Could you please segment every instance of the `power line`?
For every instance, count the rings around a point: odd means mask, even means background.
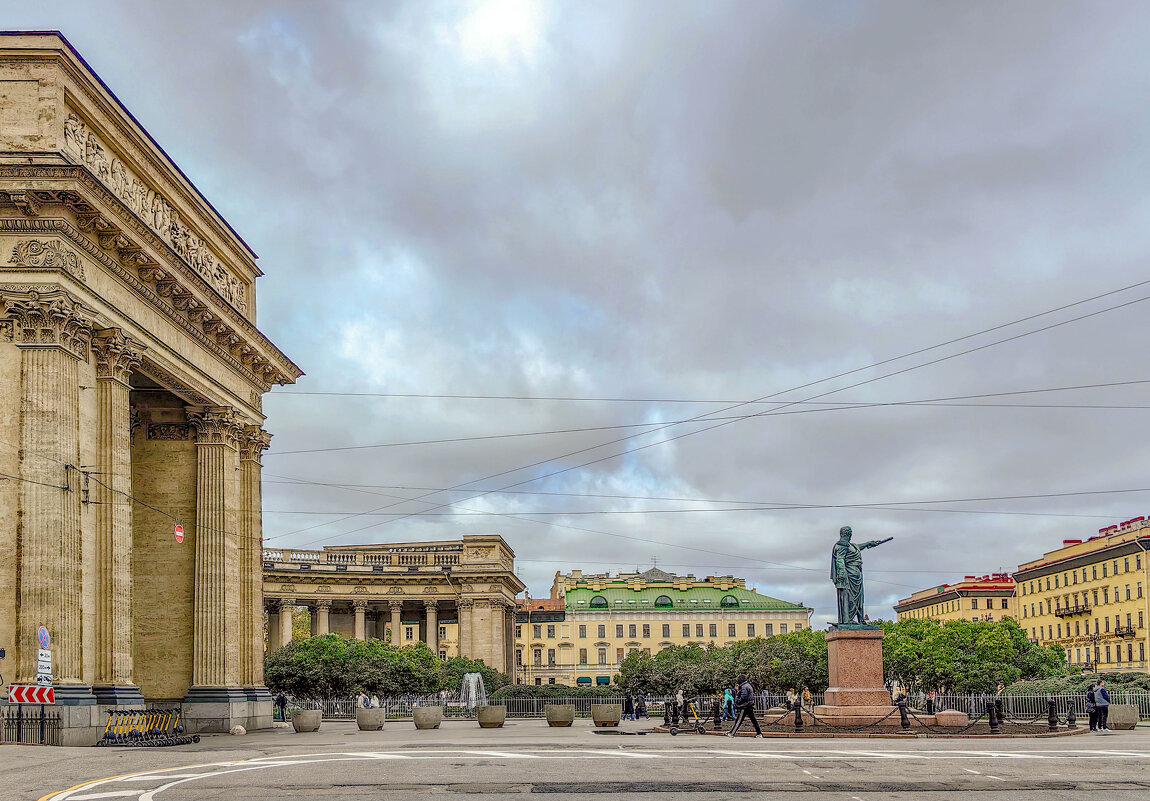
[[[986,510],[897,507],[869,505],[833,504],[816,506],[790,506],[784,507],[762,506],[709,509],[690,508],[682,509],[596,510],[549,511],[539,510],[523,510],[520,514],[561,517],[604,515],[635,515],[703,513],[760,512],[772,512],[815,509],[862,509],[882,511],[1020,516],[1113,520],[1115,515]],[[440,512],[431,510],[419,512],[360,512],[313,510],[265,510],[263,514],[304,515],[356,515],[376,517],[400,516],[409,517],[454,517],[500,515],[496,512],[479,510],[474,511]]]
[[[909,372],[1003,344],[1112,311],[1150,300],[1150,295],[1139,298],[1011,336],[879,376],[820,393],[791,403],[815,400],[825,396]],[[933,346],[881,361],[874,364],[844,372],[830,378],[808,383],[792,389],[774,393],[755,399],[759,401],[872,368],[987,333],[1040,317],[1129,289],[1128,287],[1048,311]],[[620,456],[625,455],[732,424],[738,420],[728,420],[661,440],[621,451],[507,485],[499,489],[506,489],[579,469]],[[524,467],[501,472],[490,476],[461,483],[457,488],[553,461],[632,439],[639,436],[655,433],[671,426],[664,426],[572,452]],[[735,406],[700,415],[685,422],[707,422],[706,418],[711,414],[717,414],[747,404],[743,403]],[[395,522],[405,518],[399,517],[385,522],[376,522],[341,534],[350,534],[370,528]],[[749,415],[747,417],[758,417],[778,414],[778,409]],[[319,524],[290,533],[297,533],[341,521],[337,520]],[[465,500],[473,499],[489,493],[490,491],[474,495]],[[370,511],[378,511],[398,504],[390,504]],[[1131,286],[1140,286],[1150,282],[1145,281]],[[333,537],[326,537],[312,542],[319,542]],[[353,515],[342,519],[350,519],[358,515]],[[434,508],[448,505],[444,503]]]

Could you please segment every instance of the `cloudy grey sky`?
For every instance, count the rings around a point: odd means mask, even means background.
[[[1147,492],[971,502],[972,498],[1138,489],[1148,485],[1147,384],[961,401],[965,404],[839,409],[807,403],[677,439],[712,424],[686,423],[566,457],[646,429],[633,428],[416,445],[396,443],[684,420],[749,400],[896,402],[1146,379],[1147,301],[883,379],[883,375],[1150,294],[1150,285],[835,380],[822,379],[1149,279],[1148,9],[1143,3],[819,2],[398,2],[0,3],[5,28],[60,29],[261,257],[260,325],[309,375],[264,401],[275,443],[265,459],[265,530],[269,546],[416,540],[498,531],[512,543],[533,596],[546,594],[555,569],[626,570],[651,564],[694,574],[735,573],[769,594],[814,606],[819,624],[833,612],[826,556],[840,524],[853,524],[857,538],[897,538],[867,556],[869,614],[891,616],[890,603],[924,586],[1005,568],[1150,509]],[[633,402],[318,396],[307,392],[655,399]],[[829,508],[825,506],[945,500],[909,508]],[[392,447],[313,453],[290,451],[386,443]],[[740,416],[773,408],[758,404],[719,414]],[[750,510],[771,503],[825,508]],[[390,516],[343,516],[385,506]],[[395,499],[463,486],[399,505]],[[360,486],[290,486],[296,480]]]

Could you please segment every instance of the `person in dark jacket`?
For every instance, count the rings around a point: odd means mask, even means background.
[[[629,691],[624,698],[622,719],[627,720],[635,720],[635,710],[633,697]]]
[[[1096,703],[1096,685],[1092,683],[1087,687],[1086,698],[1086,710],[1089,720],[1089,730],[1093,732],[1097,730],[1097,725],[1098,717]]]
[[[282,721],[287,721],[286,711],[287,709],[287,698],[283,692],[280,692],[275,696],[274,703],[279,713],[279,719]]]
[[[745,719],[749,718],[754,728],[757,737],[764,737],[754,712],[755,696],[754,690],[745,675],[740,674],[737,679],[738,689],[735,699],[735,706],[737,714],[731,730],[727,732],[726,736],[735,736]]]
[[[1095,694],[1095,702],[1097,709],[1097,727],[1099,731],[1110,731],[1107,725],[1108,721],[1108,708],[1110,704],[1110,700],[1108,692],[1105,687],[1105,681],[1100,679]]]
[[[649,715],[647,711],[645,693],[641,691],[636,695],[635,706],[635,718],[649,718]]]

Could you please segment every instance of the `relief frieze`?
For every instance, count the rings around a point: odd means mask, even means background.
[[[69,112],[64,125],[65,148],[90,169],[97,178],[128,206],[211,286],[230,304],[242,313],[248,311],[247,286],[220,261],[203,240],[180,219],[178,211],[166,198],[142,181],[119,159],[115,157],[95,133],[73,113]]]
[[[83,265],[78,255],[57,240],[27,240],[18,242],[14,247],[8,261],[9,265],[17,267],[52,268],[62,269],[80,280],[84,279]]]

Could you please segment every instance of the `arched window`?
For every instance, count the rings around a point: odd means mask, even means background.
[[[589,606],[591,608],[607,608],[608,604],[607,600],[602,596],[594,596],[591,600]]]
[[[669,608],[673,606],[671,598],[665,595],[661,595],[656,598],[654,606],[657,608]]]
[[[726,595],[721,599],[720,604],[721,607],[739,607],[739,602],[737,598],[731,595]]]

